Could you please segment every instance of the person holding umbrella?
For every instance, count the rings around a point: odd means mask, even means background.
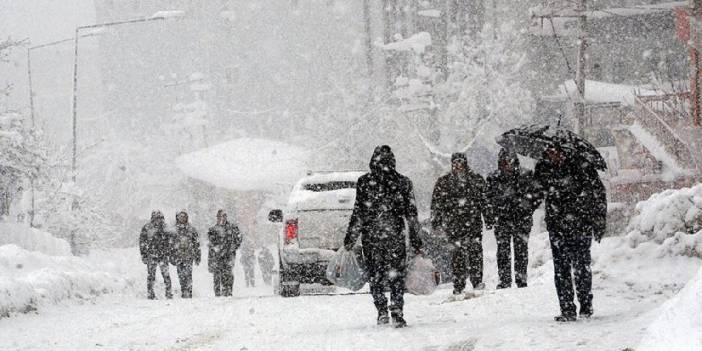
[[[519,153],[533,157],[542,148],[541,156],[535,168],[534,177],[540,193],[545,200],[545,219],[550,240],[554,266],[554,276],[561,314],[555,317],[556,322],[571,322],[577,319],[576,306],[574,302],[575,290],[580,307],[579,314],[581,318],[590,318],[593,313],[591,258],[590,252],[592,240],[600,241],[606,230],[607,202],[605,188],[596,170],[606,170],[606,162],[592,145],[573,132],[561,130],[549,134],[548,128],[538,128],[530,127],[510,131],[503,134],[498,143]]]

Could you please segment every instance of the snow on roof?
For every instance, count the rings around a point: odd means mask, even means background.
[[[359,170],[357,171],[345,171],[323,172],[316,172],[312,171],[310,175],[300,180],[299,184],[305,184],[326,183],[334,181],[357,181],[359,177],[363,175],[368,172]]]
[[[651,96],[658,95],[659,92],[645,87],[610,83],[590,80],[586,80],[585,87],[585,100],[589,103],[606,103],[617,102],[627,106],[634,106],[634,101],[636,96]],[[578,99],[579,94],[574,81],[569,79],[559,86],[559,93],[562,98],[570,97],[570,99],[574,100]]]
[[[531,34],[539,36],[552,36],[555,28],[556,34],[562,36],[577,35],[577,30],[574,24],[577,19],[578,13],[571,7],[556,8],[550,7],[546,7],[539,5],[530,9],[532,21],[529,31]],[[675,1],[662,3],[619,8],[604,8],[591,10],[584,12],[589,20],[593,20],[615,18],[621,18],[650,15],[653,14],[666,14],[671,12],[678,7],[685,7],[688,1]],[[552,28],[551,20],[553,24]]]
[[[191,178],[200,180],[222,188],[239,191],[274,191],[281,184],[293,184],[306,174],[307,164],[310,155],[308,151],[303,148],[277,141],[261,139],[243,138],[234,140],[180,156],[175,161],[178,168]]]
[[[432,45],[432,41],[431,34],[427,32],[420,32],[413,35],[408,38],[404,39],[394,42],[385,44],[381,43],[376,43],[376,47],[377,46],[385,50],[392,51],[413,51],[420,54],[424,52],[427,46]]]

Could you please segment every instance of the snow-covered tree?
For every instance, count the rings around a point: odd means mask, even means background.
[[[482,153],[496,154],[497,147],[493,138],[505,130],[514,127],[516,123],[527,123],[531,118],[534,102],[533,98],[522,82],[521,76],[527,63],[526,55],[522,48],[522,34],[508,24],[495,28],[487,24],[475,40],[466,35],[462,38],[453,37],[448,48],[449,58],[448,76],[442,81],[437,80],[435,72],[426,72],[429,63],[419,60],[422,64],[415,65],[414,78],[408,77],[407,81],[416,83],[398,87],[395,92],[401,100],[400,110],[411,111],[408,118],[416,125],[415,132],[440,166],[445,166],[451,153],[456,151],[467,152],[476,146],[487,147]],[[423,111],[417,111],[416,104],[418,100],[427,101],[422,107]]]

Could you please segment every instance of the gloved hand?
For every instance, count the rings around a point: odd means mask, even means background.
[[[423,250],[421,249],[423,248],[415,248],[414,253],[416,254],[414,255],[420,256],[424,256],[425,254]]]
[[[199,267],[200,262],[200,258],[196,258],[194,262],[196,264],[194,265],[198,265]]]

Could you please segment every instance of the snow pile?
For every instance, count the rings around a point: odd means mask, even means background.
[[[0,223],[0,246],[10,244],[14,244],[24,249],[31,251],[37,251],[47,255],[64,256],[71,255],[70,245],[64,240],[55,237],[50,234],[20,223]]]
[[[176,164],[184,173],[193,178],[227,189],[240,191],[269,190],[274,190],[282,184],[293,184],[305,174],[310,153],[303,148],[276,141],[260,139],[241,138],[183,155],[176,159]]]
[[[660,245],[671,253],[683,254],[702,257],[702,240],[699,232],[702,227],[702,184],[689,188],[674,190],[667,190],[653,195],[647,200],[638,203],[635,209],[636,213],[629,223],[627,239],[632,248],[648,242]]]
[[[636,351],[654,351],[663,350],[690,351],[702,349],[702,330],[700,326],[702,322],[702,270],[699,270],[696,276],[674,297],[663,305],[658,313],[658,317],[648,328],[647,332]]]
[[[103,294],[128,290],[134,286],[134,282],[123,275],[106,272],[98,265],[90,260],[72,256],[52,256],[39,252],[27,250],[13,244],[0,246],[0,317],[6,317],[15,312],[28,312],[36,310],[41,304],[53,304],[66,299],[89,299]]]

